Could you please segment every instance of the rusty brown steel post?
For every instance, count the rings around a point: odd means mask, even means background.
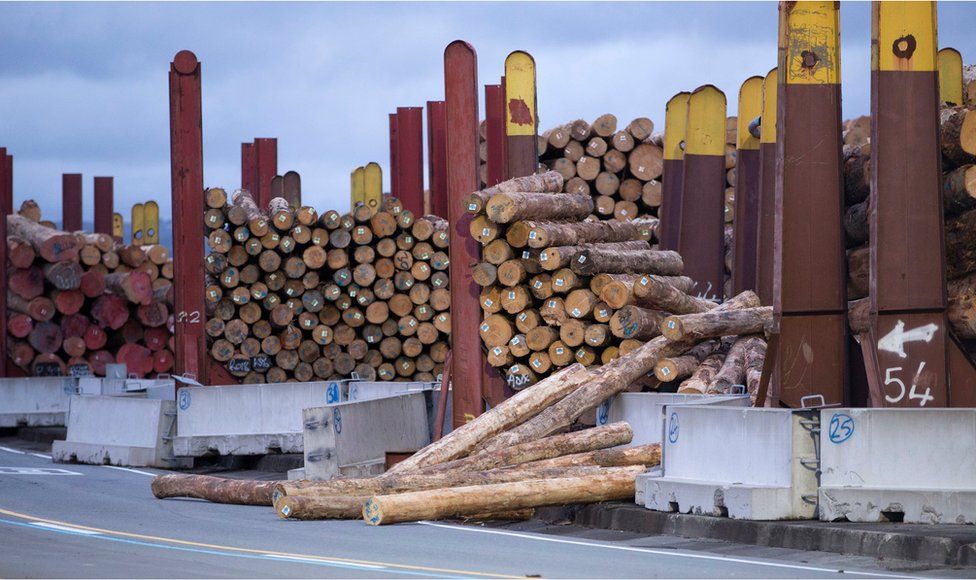
[[[277,153],[277,138],[255,138],[254,142],[255,152],[255,200],[260,208],[266,208],[272,196],[272,181],[278,172]]]
[[[759,151],[760,155],[760,181],[759,226],[757,245],[757,286],[756,291],[763,305],[771,306],[773,302],[773,292],[775,204],[775,195],[777,180],[777,109],[778,71],[774,67],[763,80],[763,88]]]
[[[13,203],[12,199],[13,195],[9,173],[12,168],[12,158],[8,156],[6,147],[0,147],[0,278],[5,284],[8,279],[7,248],[6,240],[7,232],[6,216],[12,214]],[[0,377],[6,378],[10,376],[9,372],[12,368],[13,364],[8,354],[7,341],[7,310],[6,306],[7,294],[5,287],[4,291],[0,292]]]
[[[428,186],[430,191],[431,213],[446,219],[448,215],[448,204],[446,162],[446,110],[444,101],[427,101],[428,150]]]
[[[661,249],[673,250],[677,249],[681,217],[681,196],[683,179],[684,145],[686,130],[688,102],[691,93],[682,92],[677,94],[668,101],[666,109],[662,177],[662,204],[659,210],[658,236]]]
[[[241,144],[241,188],[256,195],[256,177],[257,173],[256,166],[256,155],[254,142]]]
[[[473,47],[466,42],[458,40],[448,45],[444,52],[447,135],[447,166],[451,256],[449,269],[450,279],[452,326],[452,357],[453,425],[457,428],[481,414],[483,410],[483,388],[482,371],[484,363],[479,328],[481,317],[478,285],[473,281],[471,273],[472,265],[480,261],[480,247],[468,232],[472,216],[465,211],[464,198],[479,188],[479,122],[477,56]]]
[[[94,229],[96,233],[103,233],[109,235],[114,235],[113,224],[114,203],[113,199],[114,195],[113,190],[114,188],[113,177],[103,177],[94,177]]]
[[[839,3],[818,1],[780,3],[777,147],[778,157],[774,252],[774,332],[778,333],[779,350],[771,386],[775,401],[798,408],[803,396],[821,394],[828,404],[847,404],[847,309],[844,243],[842,224],[843,207],[841,157],[841,113]]]
[[[398,146],[398,122],[396,112],[389,114],[389,131],[390,153],[390,196],[395,197],[399,197],[399,191]]]
[[[504,91],[504,107],[507,166],[506,178],[522,177],[534,174],[538,167],[538,127],[536,73],[535,61],[528,52],[517,50],[509,54],[505,62]]]
[[[505,180],[506,176],[505,140],[504,96],[501,85],[485,85],[485,107],[486,137],[485,141],[487,152],[487,177],[486,186],[493,186]]]
[[[724,256],[725,137],[726,109],[725,95],[713,85],[705,85],[692,92],[688,100],[687,119],[687,132],[684,152],[679,233],[677,239],[677,251],[682,255],[685,267],[684,273],[695,281],[694,293],[700,297],[719,300],[723,295],[725,275]]]
[[[939,112],[940,100],[935,2],[873,2],[871,110],[872,120],[870,182],[870,298],[879,375],[869,375],[867,379],[879,381],[882,400],[871,400],[872,406],[946,406],[951,403],[949,378],[943,209]],[[970,379],[968,384],[959,383],[960,389],[972,391],[976,386]]]
[[[62,230],[72,232],[82,230],[82,212],[83,208],[82,185],[82,174],[62,174]]]
[[[422,107],[397,107],[397,142],[398,192],[397,196],[403,204],[404,208],[410,211],[416,216],[420,216],[424,214],[423,128]]]
[[[753,121],[761,115],[763,77],[753,76],[744,81],[739,92],[737,125],[735,202],[734,217],[734,240],[732,278],[732,296],[747,290],[756,290],[758,285],[757,261],[758,257],[758,250],[760,190],[760,135],[750,130]]]
[[[192,51],[184,50],[176,54],[171,64],[169,76],[171,168],[173,228],[175,342],[176,346],[174,372],[180,375],[193,375],[203,384],[210,384],[209,357],[204,329],[206,313],[204,299],[204,270],[201,266],[205,251],[202,215],[204,211],[203,186],[201,65]]]

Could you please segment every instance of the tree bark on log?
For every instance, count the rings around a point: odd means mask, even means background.
[[[959,166],[976,162],[976,115],[972,115],[969,110],[963,107],[945,107],[940,112],[940,131],[943,156],[955,166]]]
[[[204,475],[167,474],[155,476],[151,484],[151,489],[155,497],[160,499],[178,497],[187,497],[205,500],[216,503],[244,505],[260,505],[267,506],[272,504],[272,493],[278,481],[235,480]]]
[[[745,385],[747,352],[761,348],[765,353],[765,342],[763,338],[756,336],[743,336],[737,338],[728,352],[721,368],[715,376],[709,388],[708,393],[728,393],[733,385]]]
[[[613,467],[636,466],[653,467],[659,465],[661,461],[661,446],[657,443],[624,448],[606,449],[570,455],[523,464],[517,469],[563,469],[575,467]],[[516,468],[504,468],[496,471],[501,472]]]
[[[689,377],[703,360],[713,352],[719,345],[719,340],[709,340],[700,343],[680,356],[664,358],[657,363],[654,368],[655,377],[662,382],[670,382]]]
[[[704,359],[691,376],[680,384],[677,393],[705,394],[708,390],[709,386],[722,366],[726,355],[721,352],[714,352]]]
[[[544,173],[527,176],[513,178],[500,183],[494,186],[487,188],[482,191],[490,197],[497,194],[504,193],[532,192],[539,193],[557,193],[562,191],[564,184],[563,178],[561,174],[555,171],[548,171]]]
[[[976,270],[976,210],[971,210],[953,219],[947,220],[945,227],[946,274],[948,279],[956,279]]]
[[[638,305],[648,308],[654,308],[672,313],[676,315],[707,312],[717,307],[716,303],[693,296],[679,290],[670,284],[667,278],[651,275],[645,275],[634,286],[634,296]]]
[[[502,224],[522,220],[532,219],[537,220],[567,220],[582,219],[588,216],[593,210],[593,199],[587,194],[557,194],[558,198],[546,193],[517,192],[494,194],[485,206],[485,211],[493,222]]]
[[[363,507],[363,517],[368,525],[383,525],[408,521],[431,520],[507,511],[542,506],[605,501],[633,498],[636,476],[643,471],[643,467],[611,468],[600,474],[542,480],[529,480],[518,482],[414,492],[392,495],[372,496]]]
[[[600,250],[610,253],[644,251],[651,251],[651,246],[647,241],[641,240],[630,241],[586,244],[585,245],[549,247],[541,251],[539,259],[544,270],[553,271],[566,267],[578,260],[579,256],[586,250]]]
[[[406,473],[455,459],[468,453],[477,445],[486,439],[522,423],[531,418],[569,394],[587,379],[589,375],[582,365],[574,364],[529,387],[522,390],[482,415],[460,427],[391,468],[388,473]]]
[[[625,421],[602,426],[548,437],[488,453],[483,453],[425,468],[422,473],[438,473],[456,471],[484,471],[501,467],[516,465],[567,455],[597,450],[630,443],[634,434],[630,426]]]
[[[721,336],[754,334],[763,332],[765,326],[772,322],[772,307],[756,307],[728,312],[716,309],[706,313],[684,315],[667,317],[661,325],[662,335],[672,341],[692,340],[694,341]]]
[[[945,174],[943,180],[943,201],[946,215],[952,216],[976,208],[976,165],[965,165]]]
[[[632,339],[646,341],[660,335],[660,326],[667,314],[658,310],[652,310],[634,306],[625,306],[612,315],[610,322],[610,328],[613,335],[619,338]]]
[[[586,243],[611,242],[621,242],[637,240],[649,240],[659,220],[650,218],[628,221],[615,220],[609,221],[563,223],[531,221],[525,222],[529,228],[528,245],[532,248],[545,248],[555,246],[573,246]]]
[[[35,252],[49,263],[77,260],[79,248],[78,238],[73,234],[52,229],[44,226],[18,215],[7,215],[7,235],[17,237],[27,242],[34,248]]]
[[[598,249],[586,249],[575,258],[570,266],[576,274],[592,275],[600,273],[615,274],[651,274],[677,276],[682,274],[683,268],[683,260],[678,252],[670,251],[649,250],[643,251],[610,251]]]
[[[495,436],[480,447],[482,451],[487,452],[543,437],[570,425],[584,413],[598,406],[609,397],[624,390],[635,381],[647,375],[661,358],[680,355],[695,345],[692,341],[670,341],[662,336],[649,341],[635,350],[612,361],[592,372],[590,378],[570,395],[550,406],[530,420],[515,428]],[[702,316],[753,307],[759,304],[758,296],[750,290],[735,296],[708,314],[691,316]]]

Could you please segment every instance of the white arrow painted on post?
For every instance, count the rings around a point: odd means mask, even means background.
[[[913,341],[919,341],[930,342],[933,338],[935,333],[939,330],[939,326],[933,323],[905,331],[905,325],[903,321],[899,320],[894,328],[886,335],[878,341],[878,349],[897,354],[902,358],[908,358],[904,350],[904,344]]]

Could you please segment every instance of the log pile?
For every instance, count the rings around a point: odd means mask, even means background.
[[[681,357],[705,342],[727,336],[737,336],[724,360],[739,361],[740,368],[733,372],[726,361],[719,365],[713,382],[739,380],[735,375],[750,375],[755,365],[763,365],[756,357],[763,339],[758,336],[771,321],[771,308],[760,307],[757,295],[748,291],[704,312],[668,317],[661,325],[662,334],[597,368],[589,369],[577,362],[528,387],[377,476],[317,482],[307,481],[279,482],[273,486],[263,481],[234,482],[201,475],[162,475],[151,484],[155,497],[194,497],[222,503],[273,505],[280,517],[292,519],[362,518],[370,525],[458,517],[505,518],[518,511],[544,506],[633,498],[635,476],[661,461],[659,444],[621,446],[632,441],[633,431],[625,422],[575,430],[585,415],[594,411],[602,402],[643,379],[664,359]]]
[[[662,325],[670,315],[704,314],[716,308],[718,304],[689,295],[694,281],[681,275],[683,266],[679,253],[655,250],[650,244],[657,219],[593,221],[590,213],[595,204],[590,195],[564,192],[565,184],[560,173],[551,170],[543,174],[512,180],[470,195],[466,208],[475,215],[471,225],[472,236],[483,244],[482,262],[474,268],[473,279],[482,287],[481,302],[484,318],[480,331],[490,364],[500,369],[513,389],[520,390],[561,369],[577,363],[589,366],[608,363],[662,334]],[[715,393],[729,392],[731,385],[747,385],[745,368],[751,363],[760,369],[766,343],[759,337],[730,337],[725,341],[708,341],[695,351],[703,354],[689,357],[670,367],[670,360],[635,386],[685,392]],[[735,345],[734,354],[724,374],[704,376],[705,368],[722,363]]]
[[[211,356],[246,383],[271,383],[347,377],[354,372],[365,380],[433,380],[440,374],[449,348],[450,312],[447,221],[433,216],[419,218],[403,208],[398,200],[388,197],[378,212],[360,204],[349,215],[330,210],[321,215],[312,207],[293,208],[282,198],[272,198],[267,208],[259,208],[248,191],[238,191],[230,198],[222,188],[207,190],[205,218],[210,250],[206,258],[208,319],[206,324]]]
[[[10,359],[27,374],[39,376],[82,375],[104,375],[106,364],[126,363],[128,373],[141,377],[169,372],[174,364],[172,300],[173,265],[167,249],[160,245],[139,246],[119,244],[109,235],[55,230],[52,223],[40,221],[40,212],[34,201],[27,201],[17,214],[7,217],[9,272],[7,281],[8,347]]]

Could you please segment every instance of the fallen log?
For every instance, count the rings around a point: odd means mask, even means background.
[[[722,352],[714,352],[707,357],[702,362],[695,370],[690,377],[680,384],[677,393],[706,394],[712,381],[723,365],[726,355]]]
[[[533,221],[525,222],[529,230],[527,241],[529,247],[538,249],[556,246],[573,246],[586,243],[594,243],[621,242],[637,240],[649,240],[659,220],[651,218],[646,218],[628,221],[615,220],[591,222],[587,221],[570,223]]]
[[[595,467],[620,467],[637,465],[647,467],[659,466],[661,459],[661,447],[659,443],[641,445],[625,448],[605,449],[559,457],[527,463],[516,467],[520,469],[557,469]],[[496,471],[503,472],[513,468],[504,468]]]
[[[772,307],[757,307],[730,311],[716,309],[706,313],[692,314],[666,317],[661,326],[661,332],[664,337],[672,341],[690,340],[694,341],[721,336],[754,334],[763,332],[765,328],[772,320]]]
[[[611,251],[594,248],[588,248],[582,252],[572,261],[571,266],[574,273],[586,275],[593,275],[601,273],[612,274],[652,274],[676,276],[681,275],[683,270],[683,262],[681,256],[677,252],[656,250],[636,251]]]
[[[151,489],[155,497],[160,499],[178,497],[189,497],[219,503],[247,505],[271,505],[273,491],[278,481],[235,480],[204,475],[168,474],[156,476],[152,481]]]
[[[526,481],[414,492],[392,495],[372,496],[363,507],[363,517],[368,525],[382,525],[408,521],[431,520],[562,504],[596,502],[632,498],[634,494],[636,476],[643,471],[643,467],[609,468],[604,473],[585,476]]]
[[[653,308],[666,311],[676,315],[707,312],[718,306],[715,302],[692,296],[671,285],[665,277],[650,275],[644,275],[634,286],[633,291],[637,305],[647,308]]]
[[[629,443],[634,435],[631,427],[625,421],[602,426],[548,437],[488,453],[484,453],[444,463],[427,468],[421,473],[431,473],[455,471],[482,471],[507,466],[523,464],[540,460],[612,447]]]

